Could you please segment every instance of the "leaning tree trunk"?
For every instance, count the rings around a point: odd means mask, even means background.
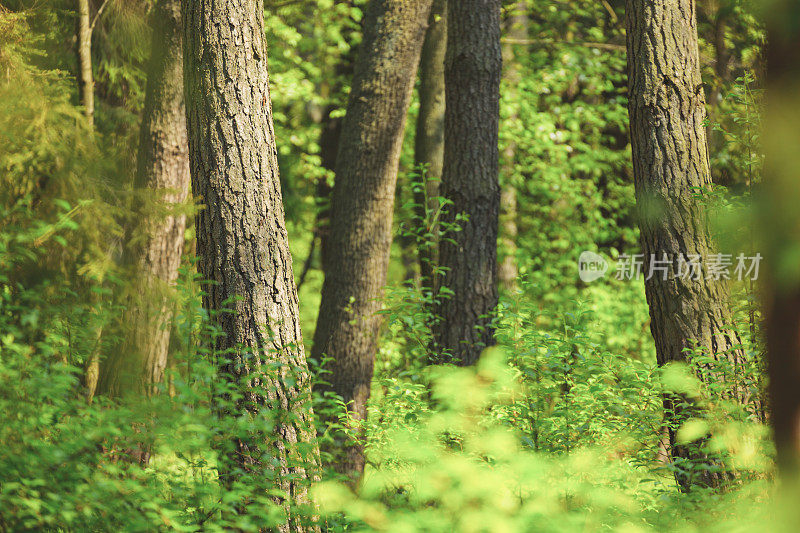
[[[687,350],[699,350],[734,369],[743,364],[745,356],[738,336],[728,328],[732,326],[728,290],[724,282],[711,279],[704,267],[702,277],[676,275],[688,263],[706,262],[715,252],[704,207],[695,197],[699,190],[709,190],[711,183],[704,123],[706,114],[699,62],[698,41],[694,0],[627,0],[630,123],[634,173],[644,265],[646,295],[650,311],[652,331],[659,365],[687,360]],[[677,426],[694,412],[694,406],[682,407],[687,399],[668,396],[665,401],[673,462],[676,467],[676,478],[683,491],[694,485],[719,486],[729,475],[706,456],[698,444],[681,445],[676,442]],[[651,259],[662,260],[665,256],[671,263],[667,277],[657,269],[650,277]],[[713,368],[698,377],[705,379],[719,377]]]
[[[517,224],[517,193],[514,181],[516,172],[517,146],[513,139],[508,139],[503,153],[504,164],[502,171],[504,180],[501,190],[500,208],[501,248],[504,254],[500,261],[498,269],[498,275],[500,286],[506,292],[513,293],[517,288],[518,270],[516,257],[518,229]],[[511,41],[503,46],[504,73],[505,83],[508,91],[514,91],[521,80],[519,62],[516,58],[514,42],[524,42],[528,37],[529,21],[526,2],[518,2],[512,6],[512,10],[506,22],[507,34]],[[508,121],[518,121],[517,115],[512,115]]]
[[[150,395],[162,381],[167,362],[172,310],[170,294],[177,278],[183,248],[186,219],[185,214],[169,213],[186,202],[189,190],[190,179],[183,85],[182,35],[180,0],[160,0],[154,8],[152,46],[143,119],[140,135],[136,188],[139,192],[155,193],[156,206],[147,206],[143,211],[139,226],[133,234],[131,248],[127,260],[137,267],[141,285],[132,297],[127,324],[132,330],[129,343],[117,354],[111,354],[103,365],[98,392],[118,396],[127,393]]]
[[[380,318],[381,295],[386,279],[392,235],[392,215],[400,152],[406,119],[430,7],[432,0],[371,0],[365,15],[365,31],[346,114],[342,127],[333,195],[328,263],[313,348],[314,358],[326,355],[332,358],[330,365],[330,389],[342,397],[354,419],[365,420]],[[364,467],[363,447],[350,442],[346,447],[346,457],[336,467],[357,480]]]
[[[190,163],[193,192],[205,206],[197,215],[197,248],[201,275],[210,282],[202,301],[223,334],[215,339],[213,349],[220,359],[220,372],[241,396],[233,406],[227,405],[221,414],[235,418],[271,414],[274,419],[272,430],[256,429],[234,436],[234,449],[225,454],[220,469],[223,483],[231,484],[238,471],[271,480],[284,495],[274,499],[285,506],[308,499],[307,491],[317,460],[310,392],[310,381],[299,323],[298,304],[282,204],[269,86],[266,46],[264,40],[264,6],[262,0],[183,0],[184,30],[184,69]],[[280,530],[301,530],[300,518],[290,512],[289,521]]]
[[[453,293],[448,296],[438,291],[436,308],[439,321],[434,328],[434,359],[464,365],[474,365],[485,347],[494,344],[493,315],[498,302],[497,281],[497,245],[499,202],[498,165],[499,89],[502,67],[500,36],[501,0],[460,0],[448,2],[448,44],[445,74],[446,85],[445,150],[441,195],[452,202],[443,218],[446,234],[440,245],[440,266],[446,271],[442,285]],[[453,224],[461,225],[460,231],[450,231]]]
[[[787,0],[772,1],[767,16],[767,108],[765,129],[766,167],[764,204],[760,206],[767,279],[764,289],[764,303],[770,385],[771,414],[770,421],[773,428],[780,474],[788,482],[797,484],[800,473],[800,339],[800,273],[793,258],[800,235],[800,216],[797,209],[800,198],[800,183],[796,174],[800,161],[796,148],[800,142],[800,62],[796,56],[800,46],[800,4]]]
[[[418,240],[418,259],[423,293],[433,293],[435,286],[434,269],[438,255],[438,241],[435,236],[436,228],[426,227],[430,221],[427,214],[435,211],[438,206],[439,184],[441,180],[444,156],[444,134],[445,88],[444,65],[447,43],[447,0],[434,0],[429,19],[429,23],[422,50],[419,71],[420,83],[418,92],[420,105],[415,136],[415,165],[417,170],[421,171],[420,182],[414,186],[414,202],[416,206],[416,217],[420,224],[416,229]]]
[[[90,124],[93,124],[94,116],[94,81],[93,77],[91,52],[92,48],[92,33],[90,17],[90,9],[89,0],[78,0],[77,50],[79,73],[78,80],[79,84],[80,102],[83,107],[84,113]]]

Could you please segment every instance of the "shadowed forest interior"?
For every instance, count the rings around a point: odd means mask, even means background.
[[[0,532],[35,531],[525,532],[534,531],[796,531],[800,524],[800,89],[800,3],[795,0],[0,0]]]

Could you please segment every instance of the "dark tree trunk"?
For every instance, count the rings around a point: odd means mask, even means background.
[[[138,164],[135,187],[140,191],[151,191],[156,195],[157,207],[144,208],[128,257],[129,262],[137,267],[142,285],[131,303],[128,325],[134,329],[129,345],[118,354],[112,354],[103,366],[98,392],[118,396],[124,393],[152,394],[155,385],[162,383],[167,362],[172,312],[169,295],[177,278],[184,241],[186,218],[185,214],[159,214],[157,211],[172,210],[185,203],[189,192],[190,179],[183,84],[182,34],[180,0],[160,0],[154,9],[151,57],[148,70],[148,81],[138,155]]]
[[[310,393],[310,382],[298,317],[298,304],[282,204],[269,86],[262,0],[184,0],[184,68],[190,163],[193,192],[204,205],[197,217],[197,244],[200,272],[209,281],[203,303],[224,334],[215,340],[214,350],[223,359],[220,370],[243,395],[231,416],[253,415],[265,410],[275,415],[275,426],[270,434],[261,431],[235,438],[235,452],[228,455],[221,466],[223,483],[231,483],[238,468],[257,476],[271,477],[287,498],[275,498],[278,503],[305,501],[316,460],[315,440]],[[292,514],[282,530],[300,530],[299,518]]]
[[[726,1],[721,2],[708,2],[706,6],[707,16],[714,32],[710,37],[713,45],[715,57],[714,62],[714,79],[710,86],[707,104],[709,120],[706,126],[706,131],[710,156],[716,153],[726,144],[725,134],[715,129],[715,125],[721,121],[720,105],[723,100],[723,91],[729,86],[731,79],[731,52],[728,48],[725,37],[733,7]],[[713,183],[726,184],[726,180],[731,180],[727,173],[711,168]]]
[[[800,185],[797,174],[799,161],[797,147],[800,140],[800,63],[796,54],[800,47],[800,4],[787,0],[771,2],[767,17],[767,108],[764,140],[766,149],[765,203],[761,206],[767,279],[764,288],[764,303],[770,385],[771,421],[777,452],[777,461],[780,472],[786,481],[797,483],[800,469],[800,274],[792,257],[800,238],[800,218],[797,207],[800,200]],[[791,264],[794,269],[787,272],[786,264]]]
[[[80,98],[80,102],[84,109],[84,113],[90,124],[93,124],[94,116],[94,83],[92,67],[92,35],[89,0],[78,0],[77,49],[79,74],[78,77]]]
[[[334,116],[334,112],[341,108],[338,101],[334,101],[327,106],[321,118],[321,131],[319,140],[321,164],[323,168],[331,172],[335,173],[336,162],[342,130],[342,117],[338,115]],[[327,178],[322,178],[317,182],[316,197],[318,204],[318,209],[315,222],[315,238],[319,239],[320,265],[324,275],[329,269],[330,243],[329,245],[332,188],[329,184]],[[354,65],[358,47],[353,44],[341,58],[335,69],[335,80],[333,84],[327,81],[322,83],[322,93],[330,95],[336,95],[344,93],[343,80],[351,80],[353,76]],[[352,8],[352,0],[335,0],[335,4],[344,3]],[[352,39],[355,29],[344,33],[343,38]]]
[[[711,181],[704,124],[706,116],[705,101],[700,72],[695,7],[694,0],[628,0],[627,6],[630,122],[634,173],[645,274],[650,274],[650,259],[666,257],[672,262],[667,280],[660,272],[644,282],[659,365],[686,360],[686,351],[697,347],[718,361],[726,359],[733,369],[744,363],[745,356],[738,336],[728,328],[732,326],[728,290],[725,282],[708,279],[705,263],[715,251],[710,235],[705,208],[695,197],[696,191],[710,189]],[[668,418],[673,461],[679,469],[695,464],[694,473],[675,474],[682,490],[689,490],[691,485],[718,486],[729,476],[719,468],[704,471],[702,463],[711,463],[696,444],[685,446],[676,444],[676,427],[691,414],[692,407],[685,408],[669,396],[665,401]],[[701,279],[677,275],[680,260],[697,262],[698,258],[704,264]]]
[[[715,15],[714,24],[714,46],[716,58],[715,59],[715,72],[718,78],[718,83],[715,83],[717,94],[721,85],[730,81],[730,67],[731,53],[727,46],[725,38],[726,31],[728,24],[728,19],[733,7],[726,5],[720,5]],[[719,102],[715,100],[713,104],[717,106]]]
[[[432,292],[435,286],[434,267],[438,259],[438,241],[435,237],[436,229],[425,227],[426,213],[436,210],[444,158],[444,135],[445,89],[444,64],[447,45],[447,0],[434,0],[429,19],[429,23],[422,50],[419,71],[420,80],[419,93],[420,105],[415,138],[415,162],[416,170],[424,169],[424,181],[414,186],[414,202],[417,207],[416,218],[422,224],[416,228],[416,235],[421,236],[427,234],[431,229],[431,238],[418,243],[418,257],[421,283],[423,292]]]
[[[339,140],[342,135],[342,117],[336,112],[343,108],[338,97],[343,94],[346,86],[353,78],[353,72],[358,46],[352,44],[340,58],[334,69],[334,76],[320,82],[320,94],[330,99],[330,103],[319,114],[319,121],[321,128],[319,139],[319,152],[322,168],[332,173],[336,172],[336,156],[339,151]],[[319,249],[320,267],[323,274],[328,271],[328,262],[330,255],[330,246],[329,242],[331,213],[331,196],[333,189],[328,182],[328,176],[318,179],[316,190],[317,214],[314,223],[314,239],[319,241]],[[348,42],[353,41],[356,30],[349,27],[341,36]],[[333,5],[345,5],[353,9],[353,0],[335,0]],[[310,266],[315,246],[312,246],[307,262]]]
[[[517,224],[517,193],[514,181],[517,146],[513,139],[508,139],[503,155],[504,163],[502,173],[504,178],[501,191],[500,210],[501,249],[503,254],[499,264],[498,276],[501,288],[507,292],[514,292],[517,288],[518,271],[516,258],[518,229]],[[529,20],[527,13],[528,8],[525,2],[519,2],[513,6],[506,23],[508,36],[512,42],[524,42],[528,37]],[[519,64],[515,57],[515,46],[509,42],[503,46],[504,76],[508,91],[514,91],[521,80]],[[511,116],[509,121],[516,120],[516,116]]]
[[[392,216],[400,152],[408,108],[431,4],[431,0],[373,0],[367,8],[364,25],[365,31],[346,114],[342,127],[333,195],[329,255],[313,349],[314,358],[320,358],[324,353],[334,359],[329,366],[331,389],[343,398],[355,419],[362,420],[366,417],[366,403],[369,396],[380,317],[377,313],[386,279],[392,235]],[[356,479],[364,468],[363,449],[359,446],[347,446],[347,457],[336,466]]]
[[[453,292],[448,296],[438,293],[437,315],[439,320],[434,329],[434,359],[469,366],[477,361],[483,349],[494,343],[493,315],[498,301],[497,282],[497,244],[499,203],[498,164],[499,89],[502,67],[500,36],[501,0],[460,0],[448,2],[448,45],[445,74],[446,85],[445,150],[441,194],[452,202],[444,217],[445,227],[457,223],[462,227],[461,231],[447,233],[440,246],[440,264],[446,271],[442,285]]]

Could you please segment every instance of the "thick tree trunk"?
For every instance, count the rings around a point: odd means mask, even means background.
[[[695,7],[694,0],[627,0],[629,82],[629,105],[634,173],[645,274],[650,277],[645,286],[659,366],[686,359],[686,351],[697,347],[716,360],[727,359],[733,369],[744,363],[744,353],[738,336],[727,328],[733,326],[725,282],[709,279],[705,264],[715,252],[704,207],[694,196],[698,189],[708,190],[711,186],[704,121],[706,117],[705,102],[700,72]],[[675,474],[683,491],[694,485],[719,486],[728,475],[718,469],[707,470],[700,464],[710,462],[695,444],[688,446],[676,444],[676,425],[689,416],[692,408],[684,408],[670,397],[665,400],[674,463],[678,469],[696,465],[692,472]],[[703,263],[703,276],[678,276],[680,261]],[[658,271],[650,278],[651,258],[661,260],[665,254],[671,265],[667,279]]]
[[[514,181],[517,145],[513,140],[509,139],[503,153],[504,163],[502,173],[504,178],[501,191],[500,210],[500,219],[501,249],[503,253],[499,266],[498,275],[500,286],[506,292],[514,292],[517,288],[518,271],[516,258],[518,229],[517,224],[517,194]],[[513,6],[506,23],[508,37],[513,41],[522,42],[528,38],[528,31],[529,21],[527,13],[528,8],[525,2],[519,2]],[[508,43],[503,46],[504,76],[508,90],[512,92],[521,80],[519,64],[515,57],[515,45]],[[516,116],[512,116],[509,120],[515,120]]]
[[[439,290],[437,309],[438,322],[434,329],[434,357],[440,361],[466,365],[474,365],[485,347],[494,344],[493,315],[498,301],[497,282],[497,244],[499,203],[498,164],[499,89],[502,67],[500,36],[500,0],[461,0],[448,2],[448,44],[445,75],[446,82],[445,149],[441,194],[452,202],[444,218],[445,225],[460,224],[461,231],[447,233],[440,246],[440,266],[447,270],[442,284],[453,293],[447,297]]]
[[[286,498],[275,498],[280,503],[306,501],[309,478],[314,476],[316,456],[309,376],[299,324],[298,304],[282,204],[269,86],[262,0],[183,0],[184,30],[184,69],[190,162],[193,191],[205,206],[197,216],[197,242],[200,272],[209,281],[203,303],[224,334],[215,340],[214,350],[222,359],[220,371],[243,396],[229,416],[236,417],[265,411],[274,414],[274,428],[269,434],[260,430],[235,438],[235,448],[220,465],[223,482],[232,483],[234,472],[240,469],[257,476],[273,477]],[[292,514],[281,530],[302,530],[298,517]]]
[[[159,0],[153,14],[152,49],[148,72],[148,81],[138,155],[138,166],[135,186],[138,191],[152,191],[157,197],[156,209],[149,207],[144,213],[138,229],[134,234],[128,261],[137,267],[143,285],[131,302],[128,324],[133,330],[128,346],[116,355],[112,354],[103,366],[98,392],[119,396],[125,393],[152,394],[156,385],[162,383],[167,360],[172,312],[169,295],[178,275],[186,225],[186,216],[182,214],[160,214],[159,211],[174,209],[185,202],[189,191],[190,179],[183,84],[182,34],[180,0]]]
[[[800,277],[793,254],[800,239],[800,218],[797,207],[800,202],[800,183],[797,178],[797,170],[800,163],[797,148],[800,137],[800,62],[796,56],[800,46],[800,4],[787,0],[775,0],[767,13],[767,108],[764,140],[766,149],[765,203],[761,207],[767,277],[764,289],[768,363],[770,380],[771,418],[777,452],[777,463],[784,480],[797,484],[800,471],[800,358]],[[793,265],[788,271],[785,265]]]
[[[434,0],[429,19],[429,23],[422,50],[419,70],[420,84],[418,93],[420,105],[415,138],[415,165],[417,170],[424,169],[424,181],[415,186],[414,201],[417,207],[416,217],[421,224],[416,230],[417,236],[425,235],[429,229],[434,229],[431,234],[435,236],[436,229],[425,227],[426,213],[433,211],[438,207],[439,186],[442,174],[444,155],[444,135],[445,89],[444,66],[447,43],[447,0]],[[438,259],[438,241],[433,236],[429,242],[425,241],[418,243],[418,257],[421,283],[423,292],[433,292],[435,287],[434,267]]]
[[[79,73],[78,80],[79,84],[80,102],[84,109],[84,113],[90,124],[93,124],[94,116],[94,82],[92,68],[92,35],[89,0],[78,0],[77,50]]]
[[[333,194],[329,255],[313,349],[314,358],[318,358],[325,354],[333,358],[329,369],[331,389],[343,398],[354,419],[365,420],[380,318],[381,295],[386,279],[392,235],[392,215],[400,152],[408,108],[431,4],[431,0],[373,0],[367,8],[364,25],[365,31],[342,131],[336,167],[336,179]],[[347,458],[336,466],[357,480],[364,467],[363,449],[359,446],[347,446]]]

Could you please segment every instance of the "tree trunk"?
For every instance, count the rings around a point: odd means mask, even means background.
[[[417,207],[416,217],[420,225],[416,229],[416,234],[421,237],[430,231],[431,238],[418,243],[418,256],[421,284],[423,293],[432,293],[435,287],[434,268],[438,258],[438,241],[435,237],[437,229],[425,227],[428,220],[427,213],[435,211],[438,207],[439,185],[441,180],[444,157],[444,135],[445,89],[444,66],[447,44],[447,0],[434,0],[429,19],[429,23],[422,50],[419,70],[420,84],[418,92],[420,105],[415,138],[415,169],[424,173],[419,178],[424,180],[414,186],[414,202]]]
[[[729,86],[731,79],[731,52],[728,48],[726,40],[726,32],[732,12],[733,6],[726,1],[720,2],[709,2],[706,6],[707,16],[714,32],[711,38],[715,54],[714,65],[715,76],[711,84],[707,99],[709,119],[706,126],[706,132],[709,150],[709,154],[713,156],[726,143],[725,134],[715,129],[715,125],[721,122],[723,118],[720,112],[720,107],[723,101],[723,91]],[[729,185],[730,177],[727,172],[722,172],[718,169],[712,168],[712,181],[717,184]]]
[[[504,163],[502,174],[504,179],[501,191],[500,207],[501,249],[504,254],[499,265],[498,275],[501,289],[512,294],[517,288],[518,271],[516,257],[518,228],[517,227],[517,195],[514,182],[517,145],[513,139],[508,139],[503,155]],[[514,41],[522,42],[528,38],[528,32],[529,20],[527,14],[527,6],[525,2],[519,2],[513,6],[507,21],[507,36]],[[503,46],[504,74],[507,89],[512,92],[521,80],[519,64],[515,57],[514,44],[508,43]],[[516,120],[516,116],[511,116],[509,121]]]
[[[497,281],[497,245],[499,202],[498,165],[499,88],[502,68],[500,37],[500,0],[460,0],[448,2],[448,45],[445,74],[446,85],[445,150],[441,194],[452,202],[443,218],[446,234],[440,245],[440,266],[446,270],[443,286],[453,292],[448,298],[439,291],[436,312],[439,321],[434,328],[435,359],[467,366],[474,364],[485,347],[494,344],[493,315],[498,302]],[[448,231],[453,224],[461,225],[461,231]]]
[[[671,261],[669,276],[657,273],[644,282],[659,365],[686,360],[686,351],[696,347],[718,361],[726,359],[733,369],[744,363],[744,353],[738,336],[727,328],[733,326],[725,282],[709,279],[704,267],[703,277],[678,276],[680,261],[705,263],[715,252],[704,207],[694,196],[698,190],[708,190],[711,186],[704,121],[706,117],[705,102],[700,72],[694,0],[627,0],[629,90],[629,107],[634,174],[645,275],[650,272],[652,257]],[[680,407],[684,403],[669,397],[665,399],[674,465],[679,469],[676,478],[683,491],[694,485],[719,486],[728,476],[721,468],[703,469],[713,463],[695,444],[687,446],[676,444],[677,426],[693,412],[693,407]],[[692,472],[680,473],[680,468],[696,466]]]
[[[205,206],[197,216],[197,248],[201,275],[212,283],[207,286],[203,304],[224,334],[214,339],[214,351],[221,359],[220,371],[242,395],[232,412],[222,413],[235,418],[267,412],[274,415],[273,431],[255,430],[246,436],[234,436],[235,451],[228,453],[220,466],[222,482],[229,485],[239,470],[274,481],[286,497],[275,497],[276,503],[306,502],[308,485],[316,466],[316,449],[310,393],[310,381],[299,323],[298,304],[282,204],[269,86],[262,0],[184,0],[184,72],[192,190]],[[298,517],[292,514],[281,530],[302,530]]]
[[[78,16],[76,33],[78,68],[78,83],[80,104],[83,108],[85,116],[90,127],[94,128],[94,83],[92,65],[92,31],[90,17],[90,9],[89,0],[77,0],[77,12]],[[98,387],[100,371],[100,361],[101,339],[103,335],[103,329],[101,325],[95,332],[96,341],[94,350],[89,354],[85,363],[82,384],[87,401],[91,403]],[[98,308],[100,302],[94,302]]]
[[[190,179],[183,84],[182,34],[180,0],[160,0],[154,9],[151,57],[148,72],[148,81],[138,155],[136,190],[151,191],[157,196],[156,208],[143,209],[138,235],[134,234],[128,263],[137,266],[142,285],[138,294],[133,295],[128,323],[133,329],[129,345],[117,355],[112,354],[103,366],[98,392],[119,396],[124,393],[152,394],[156,385],[162,383],[167,362],[172,312],[169,295],[177,279],[183,247],[186,219],[185,214],[161,214],[157,212],[176,208],[187,201]]]
[[[372,0],[365,14],[365,31],[342,131],[336,167],[336,179],[333,192],[329,255],[313,349],[314,358],[320,358],[324,354],[333,358],[330,368],[330,389],[344,399],[352,416],[359,421],[365,419],[380,319],[380,301],[386,280],[392,234],[392,215],[400,152],[408,108],[431,4],[431,0]],[[357,480],[364,467],[363,446],[347,445],[346,457],[336,466]]]
[[[338,102],[334,101],[327,106],[321,119],[321,130],[319,141],[321,165],[326,170],[335,173],[336,163],[342,128],[342,117],[333,114],[341,108]],[[315,222],[315,238],[319,239],[320,264],[323,274],[327,273],[329,269],[330,245],[329,239],[330,229],[332,188],[325,177],[317,181],[316,196],[318,204],[318,209]],[[351,81],[353,77],[354,65],[357,54],[357,46],[351,45],[347,52],[342,55],[335,69],[333,86],[327,79],[322,83],[321,94],[334,95],[343,94],[343,80]],[[351,30],[343,34],[343,38],[349,41],[353,39],[355,31]],[[352,0],[335,0],[334,5],[343,3],[352,8]]]
[[[793,255],[800,238],[800,218],[797,208],[800,197],[800,185],[797,179],[798,157],[797,148],[800,137],[800,64],[796,52],[800,47],[800,5],[788,0],[777,0],[771,3],[767,16],[767,108],[764,140],[766,149],[765,203],[760,206],[767,278],[764,288],[764,302],[770,384],[771,414],[770,420],[774,430],[778,467],[785,480],[796,484],[800,473],[800,335],[800,277]]]
[[[78,80],[79,84],[80,102],[84,109],[84,113],[90,124],[93,124],[94,114],[94,82],[92,68],[92,32],[90,18],[90,11],[89,0],[78,0],[78,17],[77,40],[77,49],[79,72]]]

